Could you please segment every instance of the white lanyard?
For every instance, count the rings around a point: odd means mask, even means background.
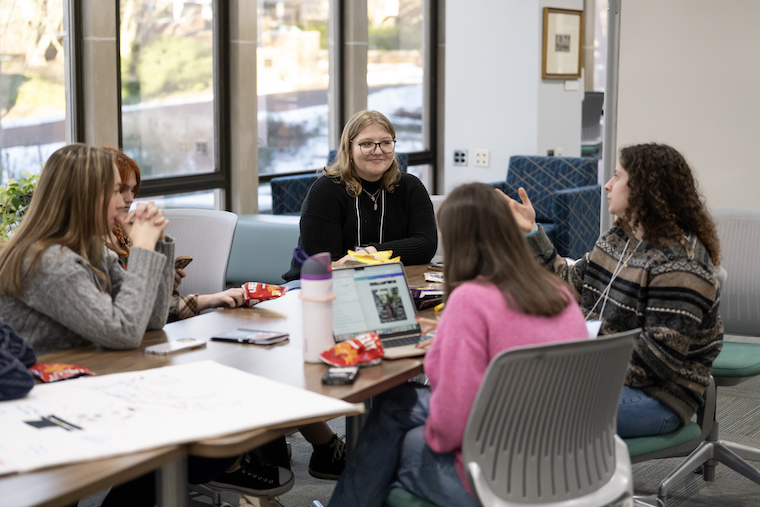
[[[362,246],[361,225],[361,214],[359,206],[359,195],[355,199],[355,205],[357,221],[357,243],[356,248],[358,249],[361,244]],[[384,188],[381,193],[382,203],[382,207],[380,223],[379,239],[379,243],[382,244],[383,242],[384,220],[385,214],[385,199],[386,193]]]
[[[611,288],[612,284],[625,267],[626,268],[630,259],[642,242],[644,240],[640,240],[636,246],[623,261],[623,257],[624,257],[630,242],[629,238],[625,245],[624,249],[608,284],[601,294],[599,298],[587,315],[585,320],[588,320],[590,315],[592,314],[602,299],[604,300],[601,310],[599,314],[599,318],[602,319]]]

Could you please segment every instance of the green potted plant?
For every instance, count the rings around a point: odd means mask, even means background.
[[[37,184],[39,175],[26,172],[17,180],[9,179],[6,186],[0,186],[0,244],[7,242],[20,223],[28,207]]]

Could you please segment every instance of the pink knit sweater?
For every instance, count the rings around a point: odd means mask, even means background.
[[[441,453],[455,452],[457,469],[465,487],[469,490],[463,465],[461,450],[466,423],[489,362],[501,351],[514,347],[586,338],[587,334],[584,318],[577,304],[571,304],[561,313],[553,317],[527,315],[508,307],[501,292],[493,285],[468,282],[455,289],[449,297],[433,343],[425,358],[425,372],[429,378],[431,387],[430,412],[424,431],[425,440],[434,451]]]

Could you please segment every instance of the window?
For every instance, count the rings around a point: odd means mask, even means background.
[[[213,7],[211,0],[200,0],[193,2],[179,2],[168,0],[120,0],[119,49],[120,53],[122,150],[137,162],[145,179],[215,172],[214,140]]]
[[[220,209],[219,190],[206,190],[197,192],[170,194],[171,195],[160,195],[142,198],[141,196],[135,199],[134,203],[144,202],[145,203],[152,201],[161,209],[175,209],[184,208],[207,209],[211,210]]]
[[[258,148],[259,174],[291,172],[312,169],[325,165],[329,151],[328,138],[328,89],[329,85],[328,62],[328,0],[313,0],[309,2],[294,0],[260,1],[257,61],[258,116]]]
[[[0,32],[0,183],[5,184],[8,178],[18,178],[25,172],[39,173],[51,153],[64,145],[66,140],[64,70],[64,44],[63,7],[61,1],[35,2],[22,0],[0,2],[0,18],[2,25]]]
[[[367,66],[368,108],[380,111],[392,122],[396,131],[398,152],[417,152],[425,149],[422,136],[423,108],[423,0],[368,0],[368,62]]]

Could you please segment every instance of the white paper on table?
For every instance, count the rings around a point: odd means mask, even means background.
[[[169,445],[196,441],[313,417],[344,415],[355,410],[355,405],[287,385],[210,361],[203,361],[148,370],[74,379],[37,386],[23,399],[0,402],[0,475],[51,466],[114,456]],[[65,423],[38,427],[29,423],[47,424],[55,419]]]

